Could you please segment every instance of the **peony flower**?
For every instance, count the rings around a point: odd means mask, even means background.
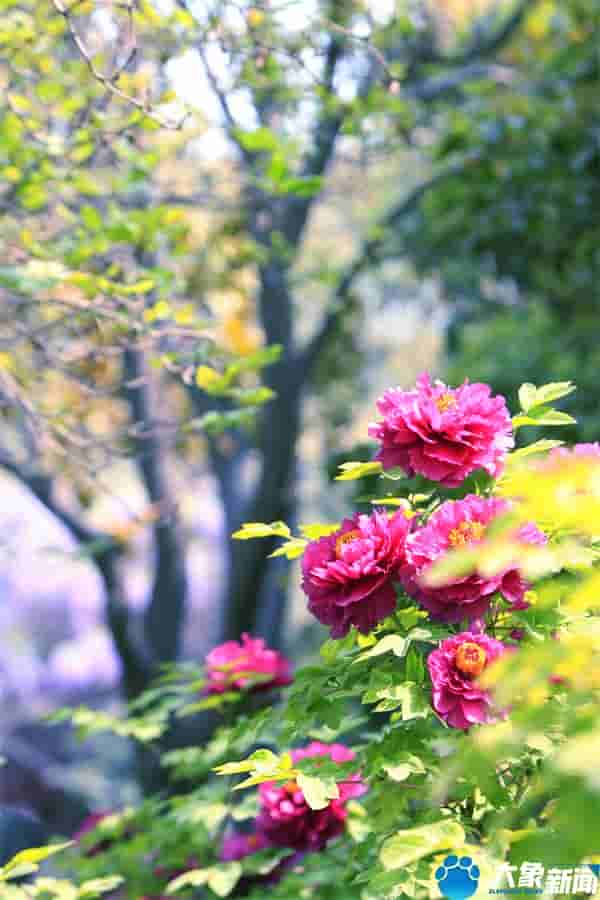
[[[274,846],[259,829],[251,833],[230,832],[224,839],[219,856],[220,861],[225,862],[237,861]],[[276,885],[284,875],[297,865],[301,860],[304,854],[297,852],[289,855],[278,861],[271,870],[263,874],[245,875],[236,886],[236,894],[244,896],[251,890],[257,886]]]
[[[103,837],[102,835],[97,842],[88,846],[89,842],[88,835],[91,835],[101,823],[113,816],[118,816],[118,811],[109,809],[102,812],[90,813],[83,821],[77,830],[73,835],[72,840],[78,844],[82,844],[82,847],[84,856],[95,856],[99,853],[103,853],[111,847],[117,839],[117,835]],[[123,837],[131,837],[135,832],[133,825],[127,825],[122,834]]]
[[[229,641],[214,648],[206,657],[206,671],[208,683],[205,689],[207,693],[221,693],[234,690],[258,690],[290,684],[292,680],[290,662],[279,652],[267,647],[263,639],[243,634],[241,642]]]
[[[294,780],[282,785],[275,782],[267,782],[260,785],[261,809],[256,821],[259,829],[272,844],[301,851],[317,851],[323,849],[328,842],[343,832],[347,815],[347,801],[363,794],[366,788],[359,775],[345,776],[343,782],[338,783],[339,797],[330,801],[324,809],[314,810],[309,807],[299,786]],[[291,751],[293,763],[305,758],[326,756],[338,763],[350,762],[355,756],[353,751],[340,744],[328,745],[312,741],[306,748]]]
[[[494,710],[489,692],[479,686],[476,680],[488,665],[509,650],[502,642],[489,637],[481,632],[466,632],[444,639],[438,648],[430,653],[427,662],[432,684],[432,707],[451,728],[468,729],[473,725],[494,722],[499,716],[498,710]]]
[[[567,459],[580,458],[587,459],[600,457],[600,443],[596,442],[592,443],[582,443],[576,444],[571,447],[563,447],[565,446],[556,447],[549,453],[547,459],[551,461],[559,459]]]
[[[232,832],[224,838],[220,854],[220,860],[224,862],[238,861],[248,856],[270,847],[271,844],[264,834],[259,831],[255,831],[249,834],[244,834],[240,832]]]
[[[357,514],[350,519],[344,520],[340,529],[332,534],[312,542],[307,546],[302,561],[303,580],[302,586],[309,599],[308,608],[318,620],[329,627],[333,638],[345,637],[353,624],[360,632],[367,633],[395,610],[396,597],[393,582],[405,560],[405,543],[411,524],[402,510],[390,517],[384,510],[376,510],[371,515]]]
[[[426,373],[417,380],[416,390],[406,391],[399,388],[387,390],[376,404],[384,420],[369,427],[369,434],[380,442],[381,446],[376,457],[385,469],[400,467],[410,476],[418,474],[449,487],[459,486],[473,471],[482,468],[495,478],[501,474],[506,453],[514,445],[511,421],[504,397],[492,395],[489,385],[467,382],[454,390],[437,380],[433,385]]]
[[[409,536],[406,547],[407,562],[401,573],[402,582],[407,592],[429,611],[434,619],[448,623],[456,623],[466,620],[472,621],[484,615],[494,594],[499,591],[515,609],[527,609],[525,594],[529,587],[514,562],[492,575],[481,575],[477,571],[438,587],[428,587],[422,581],[430,566],[451,550],[482,541],[488,526],[494,519],[507,513],[510,508],[508,501],[497,498],[485,498],[468,494],[463,500],[445,502],[432,514],[427,523]],[[516,540],[525,544],[543,544],[547,539],[532,523],[526,523],[516,532]]]

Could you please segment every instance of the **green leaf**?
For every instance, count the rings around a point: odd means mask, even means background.
[[[547,404],[570,394],[576,390],[575,384],[570,381],[545,384],[537,390],[537,405]]]
[[[226,865],[219,865],[212,867],[208,870],[207,886],[219,897],[227,897],[233,890],[242,875],[242,866],[237,862],[233,862]]]
[[[167,895],[171,895],[176,893],[184,887],[198,887],[206,884],[208,880],[208,869],[197,869],[195,870],[190,870],[177,877],[168,884],[165,889]]]
[[[389,652],[393,652],[395,656],[401,657],[405,655],[411,642],[406,638],[396,634],[391,634],[385,636],[375,644],[375,646],[360,654],[354,661],[354,664]]]
[[[278,139],[274,132],[267,128],[262,127],[251,131],[236,130],[235,137],[244,149],[250,152],[267,152],[276,150],[278,146]]]
[[[381,474],[383,470],[380,462],[376,461],[364,462],[351,461],[339,465],[340,473],[335,480],[344,481],[354,480],[368,476],[377,475]]]
[[[576,420],[568,414],[557,410],[541,408],[537,408],[529,411],[528,415],[518,415],[513,417],[512,424],[514,429],[527,425],[538,426],[559,426],[576,424]]]
[[[296,782],[302,791],[309,807],[314,810],[318,810],[326,808],[331,800],[339,798],[339,790],[334,779],[323,779],[301,773],[296,778]]]
[[[523,383],[519,389],[518,396],[521,409],[526,412],[531,408],[536,405],[537,390],[535,385],[530,383]]]
[[[82,220],[88,229],[92,231],[101,231],[103,223],[102,218],[99,212],[95,207],[85,203],[81,208],[80,212]]]
[[[426,768],[421,759],[413,754],[404,752],[398,755],[394,762],[383,767],[385,772],[392,781],[398,782],[402,782],[408,779],[412,774],[425,774]]]
[[[110,877],[99,878],[86,881],[79,887],[79,898],[94,898],[114,890],[124,883],[124,879],[120,876],[108,876]]]
[[[249,522],[243,524],[241,528],[232,534],[232,538],[238,540],[245,540],[257,538],[276,536],[288,538],[291,538],[291,533],[289,527],[282,521],[276,521],[271,523]]]
[[[308,543],[306,540],[299,538],[291,538],[269,555],[269,558],[279,557],[283,556],[290,560],[300,557],[304,552]]]
[[[520,448],[510,453],[509,458],[512,460],[516,460],[524,458],[534,454],[546,452],[556,447],[563,445],[564,441],[556,440],[542,439],[531,444],[525,447]]]
[[[40,863],[55,854],[73,845],[72,840],[64,843],[34,848],[29,848],[16,854],[4,867],[0,868],[0,880],[7,880],[36,871]]]
[[[463,828],[455,821],[447,819],[427,825],[399,831],[392,837],[384,842],[379,855],[379,859],[386,870],[390,870],[404,867],[424,857],[442,850],[449,850],[462,846],[465,840],[465,834]]]
[[[246,759],[238,762],[229,762],[216,767],[214,770],[218,775],[228,775],[248,772],[263,769],[266,771],[276,769],[279,764],[279,757],[271,751],[267,749],[259,749]]]
[[[311,197],[319,193],[322,188],[323,180],[321,176],[305,176],[303,177],[296,177],[284,179],[278,183],[277,188],[278,193],[291,194],[302,197]]]
[[[430,699],[422,687],[414,682],[406,681],[406,682],[376,691],[377,706],[375,708],[375,712],[388,712],[400,708],[402,720],[427,717],[431,712]]]
[[[233,391],[232,395],[237,402],[243,406],[259,406],[263,405],[275,397],[275,392],[267,386],[262,386],[258,388],[245,390],[237,390]]]

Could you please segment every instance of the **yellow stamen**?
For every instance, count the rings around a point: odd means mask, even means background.
[[[485,532],[485,528],[484,524],[478,521],[469,521],[465,520],[456,527],[450,531],[448,538],[450,545],[454,547],[464,546],[470,542],[481,540]]]
[[[458,403],[454,395],[448,392],[445,392],[435,399],[435,403],[438,409],[442,413],[453,407]]]
[[[283,785],[283,790],[287,793],[291,794],[295,794],[300,789],[295,781],[289,781]]]
[[[345,545],[352,542],[361,536],[360,531],[355,529],[347,532],[339,536],[336,541],[335,548],[336,555],[339,559],[342,555],[342,552]]]
[[[479,676],[485,667],[487,656],[485,650],[476,643],[467,641],[460,645],[456,653],[455,660],[456,667],[464,674],[475,677]]]

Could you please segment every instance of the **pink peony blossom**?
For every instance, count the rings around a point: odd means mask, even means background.
[[[278,652],[267,647],[263,639],[252,637],[244,633],[240,642],[228,641],[214,648],[206,657],[206,671],[208,682],[205,691],[213,694],[236,690],[257,690],[286,685],[292,682],[290,662]]]
[[[576,444],[571,447],[563,447],[565,446],[556,447],[549,453],[547,459],[550,461],[573,458],[596,458],[600,457],[600,443],[596,442],[592,443],[582,443]]]
[[[416,390],[406,391],[399,388],[387,390],[376,404],[384,420],[369,427],[369,434],[380,442],[381,446],[376,457],[385,469],[400,467],[410,476],[419,474],[448,487],[458,487],[473,471],[482,468],[495,478],[502,473],[505,454],[513,447],[512,425],[504,397],[492,395],[488,385],[465,381],[463,385],[453,390],[438,380],[433,385],[426,373],[417,380]]]
[[[438,648],[430,653],[427,662],[432,684],[432,706],[441,718],[452,728],[467,729],[474,725],[494,722],[500,715],[498,711],[494,710],[490,694],[478,685],[476,679],[488,665],[510,649],[501,642],[489,637],[481,632],[465,632],[443,640]]]
[[[260,785],[261,809],[256,821],[258,827],[272,844],[301,851],[317,851],[323,849],[328,842],[343,832],[347,815],[347,801],[363,794],[367,789],[358,774],[345,777],[343,782],[338,782],[339,798],[330,801],[324,809],[314,810],[309,807],[300,788],[294,780],[282,785],[275,782],[267,782]],[[312,742],[305,748],[293,751],[291,755],[294,762],[307,758],[327,756],[338,764],[354,760],[355,753],[341,744],[326,745],[319,742]]]
[[[396,595],[393,582],[405,560],[405,543],[411,524],[402,510],[390,517],[384,510],[376,510],[371,515],[359,514],[343,521],[341,528],[333,534],[312,542],[307,546],[302,561],[303,580],[302,586],[309,599],[308,608],[320,622],[330,627],[332,638],[344,637],[353,625],[363,633],[368,633],[381,621],[395,611]]]
[[[427,523],[409,536],[406,547],[407,563],[401,572],[402,582],[408,594],[414,597],[436,620],[448,623],[457,623],[465,620],[472,621],[484,615],[494,594],[499,591],[516,609],[528,608],[524,596],[529,587],[514,563],[492,575],[470,574],[439,587],[430,587],[423,584],[423,577],[431,565],[453,549],[483,540],[487,527],[494,519],[507,513],[510,508],[508,501],[497,498],[485,498],[468,494],[463,500],[445,502],[432,514]],[[518,529],[516,539],[525,544],[543,544],[547,539],[533,524],[527,523]]]

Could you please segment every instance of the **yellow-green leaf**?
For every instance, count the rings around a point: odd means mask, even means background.
[[[270,523],[252,522],[244,523],[241,528],[232,534],[233,539],[244,540],[258,538],[276,536],[290,538],[291,534],[289,527],[282,521],[277,521]]]
[[[354,480],[368,476],[381,474],[383,470],[381,463],[377,461],[361,462],[352,461],[344,463],[339,466],[340,474],[336,476],[336,480],[347,481]]]
[[[385,841],[380,852],[380,860],[385,869],[390,870],[404,867],[422,858],[438,851],[459,847],[465,842],[465,834],[463,828],[456,822],[450,819],[446,819],[427,825],[399,831],[393,836]]]

